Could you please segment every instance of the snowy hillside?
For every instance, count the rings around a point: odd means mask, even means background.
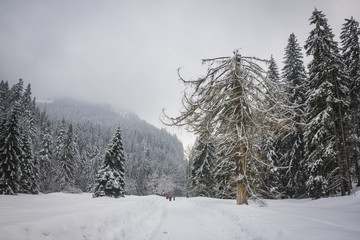
[[[155,194],[161,192],[158,186],[161,185],[162,191],[169,191],[174,192],[179,195],[185,195],[185,165],[182,144],[177,137],[169,133],[163,129],[158,129],[145,121],[140,119],[135,113],[123,111],[120,114],[115,112],[108,106],[101,105],[84,102],[72,99],[58,99],[49,103],[38,102],[38,106],[41,110],[46,111],[49,118],[55,126],[64,119],[73,124],[74,132],[76,136],[80,159],[85,159],[85,165],[93,164],[92,166],[84,169],[93,169],[97,170],[102,163],[104,155],[113,134],[120,123],[126,158],[125,164],[126,172],[126,194],[142,195]],[[80,175],[88,176],[89,180],[77,182],[83,182],[80,187],[83,191],[87,191],[93,184],[95,173],[81,173]],[[54,138],[57,138],[56,133],[53,133]],[[166,181],[167,184],[161,184]]]
[[[103,198],[93,199],[89,193],[80,195],[59,193],[34,195],[0,196],[0,240],[16,240],[29,239],[34,240],[49,239],[104,239],[118,239],[135,240],[152,239],[156,240],[167,239],[207,240],[232,239],[270,239],[321,239],[332,240],[360,239],[360,193],[351,196],[314,200],[307,199],[301,200],[267,200],[268,207],[260,207],[252,204],[239,206],[232,200],[224,200],[204,198],[178,198],[171,202],[160,196],[127,196],[121,199]]]

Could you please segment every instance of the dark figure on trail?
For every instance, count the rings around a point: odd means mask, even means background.
[[[175,202],[175,196],[174,194],[173,199]]]

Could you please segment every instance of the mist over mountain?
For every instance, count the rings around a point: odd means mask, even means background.
[[[63,98],[52,101],[37,101],[37,106],[48,115],[49,119],[59,123],[64,120],[73,124],[78,143],[79,155],[88,161],[93,162],[91,167],[96,169],[100,167],[102,159],[116,129],[120,125],[122,131],[122,135],[126,159],[126,190],[127,194],[145,195],[146,194],[159,194],[170,191],[175,192],[179,195],[184,194],[185,176],[185,165],[182,144],[176,136],[169,133],[163,129],[158,129],[145,121],[140,119],[135,113],[127,111],[122,111],[118,113],[112,110],[110,106],[94,104],[76,100]],[[82,185],[84,190],[91,184],[93,179],[87,179]]]

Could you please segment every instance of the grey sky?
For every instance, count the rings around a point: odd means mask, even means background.
[[[26,83],[32,83],[34,97],[42,99],[65,96],[102,103],[109,103],[117,108],[128,108],[137,113],[140,117],[157,126],[162,127],[158,119],[162,108],[166,108],[168,113],[175,115],[181,107],[181,94],[184,88],[177,80],[177,68],[181,66],[184,77],[196,78],[202,75],[205,69],[201,66],[201,59],[230,55],[234,49],[240,49],[240,54],[262,58],[269,58],[272,53],[281,68],[284,49],[289,35],[294,32],[302,46],[312,28],[308,21],[315,6],[324,12],[338,40],[341,27],[345,18],[352,16],[360,22],[360,0],[277,0],[223,1],[170,0],[116,1],[80,0],[68,1],[26,1],[0,0],[0,78],[13,83],[22,77]],[[193,138],[183,132],[175,130],[186,146]]]

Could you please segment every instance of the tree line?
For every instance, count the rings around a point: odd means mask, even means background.
[[[134,113],[124,113],[120,115],[105,107],[93,104],[89,104],[73,100],[59,100],[49,103],[38,101],[31,96],[31,87],[29,83],[24,91],[24,80],[20,80],[11,87],[7,81],[1,81],[0,86],[1,108],[0,141],[0,184],[1,194],[11,194],[24,193],[35,194],[39,192],[47,193],[54,192],[94,192],[99,181],[99,174],[108,161],[108,153],[113,146],[114,133],[118,134],[117,126],[121,125],[123,138],[123,153],[125,157],[124,165],[126,170],[121,177],[127,185],[118,185],[123,188],[120,195],[127,194],[143,195],[150,194],[159,194],[165,192],[175,192],[179,195],[183,194],[185,175],[185,169],[182,146],[178,139],[164,130],[160,130],[141,120]]]
[[[190,195],[224,198],[237,198],[237,204],[247,203],[248,199],[258,200],[262,198],[298,198],[305,197],[318,198],[351,193],[353,183],[360,185],[359,155],[360,151],[360,69],[359,24],[353,17],[346,19],[342,26],[339,46],[323,12],[315,9],[310,19],[310,23],[313,27],[304,45],[306,53],[311,59],[306,70],[303,60],[302,49],[294,33],[290,33],[283,60],[284,66],[280,72],[273,57],[268,60],[245,57],[235,51],[233,56],[202,60],[209,65],[205,76],[195,80],[186,80],[178,76],[189,89],[184,92],[183,103],[184,108],[177,117],[170,117],[165,114],[164,122],[169,125],[184,126],[199,135],[189,157],[187,189]]]
[[[21,79],[10,88],[8,82],[2,80],[0,84],[1,109],[0,140],[0,194],[15,194],[19,193],[36,194],[40,191],[44,192],[55,191],[79,192],[80,188],[76,184],[77,179],[76,172],[78,151],[72,124],[64,121],[57,125],[55,132],[56,138],[54,139],[50,126],[51,122],[49,121],[45,112],[41,112],[36,105],[36,99],[31,97],[31,86],[29,83],[24,91],[24,81]]]
[[[230,57],[222,57],[203,60],[209,66],[206,75],[196,80],[187,80],[180,78],[188,87],[183,98],[184,108],[178,117],[166,117],[164,121],[171,125],[186,126],[198,135],[186,169],[188,194],[195,196],[207,196],[221,198],[236,198],[238,204],[246,203],[248,199],[257,201],[262,198],[275,198],[284,197],[297,198],[309,196],[313,198],[350,194],[354,183],[360,184],[359,154],[360,150],[360,72],[359,23],[352,18],[344,20],[340,37],[341,47],[335,40],[325,15],[315,8],[309,21],[313,28],[304,45],[305,52],[311,59],[306,71],[303,60],[302,49],[293,33],[289,36],[284,56],[284,66],[280,73],[274,58],[267,60],[243,56],[237,51]],[[125,192],[139,195],[177,191],[177,195],[184,193],[183,168],[176,142],[161,132],[154,135],[151,130],[137,131],[124,129],[124,146],[122,146],[121,131],[87,122],[73,122],[63,119],[51,119],[45,111],[40,111],[31,95],[31,84],[24,89],[24,83],[21,79],[11,87],[6,80],[0,82],[0,194],[7,194],[63,191],[68,192],[95,191],[97,196],[112,194],[122,196]],[[117,170],[109,171],[110,166],[117,166]],[[115,186],[115,190],[108,186]]]

